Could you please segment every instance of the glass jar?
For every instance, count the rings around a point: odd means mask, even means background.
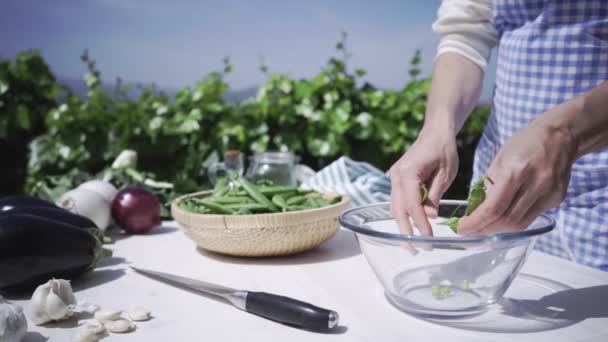
[[[246,176],[250,181],[255,182],[262,180],[269,180],[275,185],[297,186],[297,182],[295,174],[295,167],[299,160],[299,157],[290,152],[262,152],[250,157],[250,164],[248,170],[247,168]]]
[[[223,162],[217,162],[210,165],[208,169],[208,173],[209,181],[212,186],[216,184],[218,178],[226,176],[231,174],[235,174],[241,176],[244,172],[244,166],[243,157],[240,151],[236,150],[226,150],[224,154]]]

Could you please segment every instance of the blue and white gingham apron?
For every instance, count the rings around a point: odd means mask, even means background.
[[[589,90],[608,78],[608,0],[494,0],[494,25],[499,35],[498,64],[492,114],[476,151],[473,182],[484,174],[500,148],[513,134],[530,123],[534,117],[559,104]],[[608,148],[579,158],[573,166],[566,198],[560,207],[546,212],[556,219],[557,225],[553,232],[540,237],[535,246],[539,250],[608,271]],[[346,157],[342,157],[315,175],[303,186],[324,191],[336,191],[350,196],[356,205],[390,200],[390,180],[379,170],[366,163],[353,161]]]
[[[608,0],[494,0],[493,24],[499,36],[497,70],[492,113],[476,152],[473,180],[483,175],[500,148],[508,139],[542,113],[589,90],[608,79]],[[557,225],[554,231],[539,238],[535,246],[539,250],[608,271],[608,148],[581,157],[573,166],[566,198],[559,208],[547,212],[556,219]]]

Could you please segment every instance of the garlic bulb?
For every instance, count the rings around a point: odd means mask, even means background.
[[[22,308],[16,304],[12,304],[7,301],[0,295],[0,342],[18,342],[22,340],[27,331],[27,322]]]
[[[60,207],[77,214],[87,217],[95,223],[99,229],[104,230],[110,225],[111,219],[111,203],[105,200],[104,197],[96,192],[81,188],[77,188],[67,192],[60,197],[56,204]]]
[[[102,196],[106,201],[110,203],[113,201],[114,197],[118,191],[114,185],[109,182],[101,180],[93,180],[80,184],[76,189],[83,189],[95,192]]]
[[[73,314],[73,310],[76,305],[76,299],[72,291],[69,281],[60,279],[53,279],[44,284],[39,286],[35,291],[31,299],[29,307],[29,318],[37,325],[41,325],[53,321],[57,321],[69,318]]]

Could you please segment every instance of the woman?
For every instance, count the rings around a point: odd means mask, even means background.
[[[497,45],[498,62],[491,116],[476,151],[473,180],[487,174],[494,184],[487,183],[487,199],[472,215],[461,219],[458,231],[464,235],[486,234],[523,229],[544,211],[556,219],[556,229],[538,239],[536,247],[540,250],[608,271],[608,81],[608,0],[444,0],[433,28],[440,38],[424,126],[416,142],[390,170],[391,182],[391,210],[405,233],[412,234],[410,217],[423,235],[432,234],[428,218],[437,217],[437,203],[456,176],[458,162],[455,136],[478,101],[484,72],[491,49]],[[422,183],[429,188],[428,200],[421,204],[419,188]]]

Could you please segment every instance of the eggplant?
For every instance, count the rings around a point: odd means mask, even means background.
[[[16,207],[9,210],[3,211],[0,212],[0,218],[9,215],[22,214],[26,214],[44,218],[69,224],[81,228],[86,229],[97,228],[94,222],[87,218],[81,215],[75,214],[64,209],[57,207]]]
[[[51,202],[35,197],[23,195],[15,195],[13,196],[5,196],[0,198],[0,212],[10,210],[14,208],[27,207],[43,207],[60,208]]]
[[[94,268],[104,256],[109,254],[107,250],[103,249],[101,241],[96,237],[94,231],[80,228],[70,224],[32,215],[20,213],[16,213],[0,217],[0,292],[11,293],[29,291],[53,278],[59,278],[71,280]]]

